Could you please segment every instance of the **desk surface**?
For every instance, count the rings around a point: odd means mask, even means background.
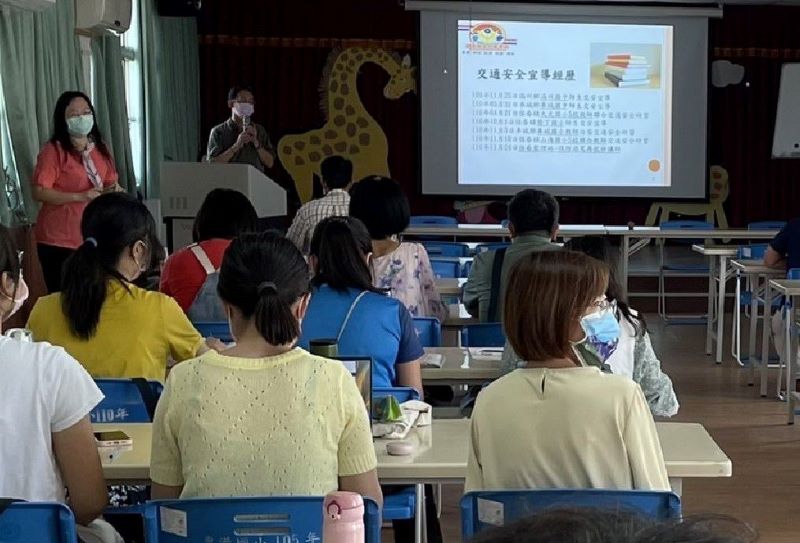
[[[769,282],[772,289],[786,296],[800,296],[800,280],[778,279],[774,279]]]
[[[692,250],[706,256],[726,256],[733,257],[737,255],[738,251],[738,246],[722,245],[712,245],[696,244],[692,246]]]
[[[463,286],[467,279],[465,278],[435,278],[435,285],[440,295],[460,295]]]
[[[500,356],[484,356],[477,354],[471,357],[469,349],[460,347],[434,347],[425,349],[425,354],[439,354],[443,356],[443,363],[441,368],[429,367],[423,367],[422,372],[423,382],[429,384],[438,384],[445,382],[452,384],[470,384],[490,382],[502,376]]]
[[[449,313],[447,319],[442,324],[443,326],[450,327],[462,327],[467,324],[480,323],[479,319],[469,314],[463,304],[459,303],[460,304],[452,304],[448,305],[448,311]]]
[[[769,267],[764,264],[762,259],[749,260],[741,259],[731,260],[731,266],[733,269],[741,271],[747,274],[762,275],[777,277],[784,277],[786,274],[785,270]]]
[[[378,459],[378,476],[383,483],[434,482],[460,482],[465,478],[468,449],[469,420],[465,419],[434,419],[432,427],[413,429],[408,439],[416,444],[416,452],[409,456],[389,456],[386,451],[386,440],[375,440],[375,448]],[[707,477],[729,477],[732,473],[731,461],[699,423],[656,423],[661,442],[668,474],[672,478]],[[112,462],[103,464],[104,475],[108,481],[147,481],[149,477],[151,434],[151,424],[94,424],[95,431],[122,430],[133,439],[133,449],[122,453]]]

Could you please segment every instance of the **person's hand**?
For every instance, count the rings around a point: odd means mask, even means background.
[[[114,183],[114,184],[104,187],[103,192],[104,193],[120,192],[124,191],[124,190],[119,183]]]
[[[250,136],[250,140],[254,145],[257,150],[260,146],[257,135],[257,129],[252,124],[247,126],[244,132]]]
[[[77,193],[78,201],[91,201],[99,196],[103,193],[101,189],[93,188],[85,192]]]
[[[206,345],[211,349],[217,352],[221,352],[227,350],[230,346],[218,339],[213,337],[208,337],[205,341]]]
[[[251,134],[246,130],[240,133],[235,144],[237,148],[241,148],[247,144],[253,141]]]

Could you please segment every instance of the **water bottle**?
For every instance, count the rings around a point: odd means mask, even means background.
[[[365,530],[363,521],[364,511],[364,504],[361,495],[351,492],[335,491],[328,494],[323,501],[323,543],[365,543]]]

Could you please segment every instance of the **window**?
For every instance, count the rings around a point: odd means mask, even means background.
[[[143,183],[144,167],[144,98],[143,87],[141,35],[140,15],[139,8],[140,0],[132,0],[132,13],[130,29],[121,36],[124,79],[130,139],[134,173],[137,187],[141,188]]]
[[[9,210],[9,217],[3,216],[3,223],[9,226],[13,226],[25,224],[30,224],[26,211],[18,178],[17,169],[14,156],[6,112],[4,97],[2,90],[2,84],[0,81],[0,197],[7,203]]]

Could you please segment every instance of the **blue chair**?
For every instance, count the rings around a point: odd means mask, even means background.
[[[216,322],[194,322],[192,323],[197,330],[204,338],[213,337],[227,343],[234,341],[234,340],[231,334],[229,323],[226,321],[220,321]]]
[[[461,263],[457,260],[448,260],[432,258],[430,260],[434,275],[438,278],[459,278],[461,270]]]
[[[786,225],[786,221],[758,221],[754,222],[748,223],[747,228],[749,230],[780,230]]]
[[[666,295],[665,282],[666,272],[677,272],[670,275],[709,273],[708,265],[705,263],[665,262],[664,240],[659,240],[659,276],[658,309],[659,314],[666,323],[675,322],[686,324],[703,324],[709,316],[705,315],[691,315],[676,319],[668,314],[666,304]],[[666,221],[660,224],[661,230],[714,230],[714,225],[708,222],[692,220],[676,220],[672,221]],[[703,243],[699,238],[689,240],[680,240],[679,243],[686,244]]]
[[[449,216],[429,215],[419,215],[410,217],[409,225],[444,226],[457,225],[458,223],[457,219]]]
[[[209,498],[151,501],[144,507],[145,534],[147,543],[176,543],[229,540],[233,542],[245,539],[249,541],[322,541],[322,513],[323,497],[295,497]],[[364,497],[365,511],[364,518],[366,543],[380,543],[380,511],[375,501]],[[182,531],[177,528],[180,521],[184,521],[185,536],[174,533]]]
[[[147,404],[137,384],[132,379],[121,379],[99,378],[94,381],[105,397],[90,413],[91,423],[146,423],[152,421],[149,413]],[[148,381],[152,392],[152,397],[157,401],[163,390],[163,385],[156,381]]]
[[[437,318],[431,317],[414,317],[413,319],[415,328],[421,343],[423,347],[439,347],[441,344],[441,324]]]
[[[497,322],[495,323],[490,323],[470,324],[463,327],[461,333],[461,344],[465,347],[504,347],[505,343],[505,338],[501,323]]]
[[[436,241],[423,241],[422,244],[425,248],[429,256],[434,257],[464,257],[469,256],[469,246],[463,243],[456,242]]]
[[[465,541],[484,529],[497,525],[504,525],[546,509],[560,506],[573,507],[592,507],[614,509],[629,509],[659,520],[679,519],[681,515],[681,507],[680,498],[672,492],[648,491],[581,489],[573,490],[550,489],[552,490],[509,490],[472,492],[465,494],[460,503],[462,528],[462,536]],[[499,516],[490,520],[496,521],[492,524],[481,521],[477,512],[482,501],[492,509],[493,502],[498,504]]]
[[[77,543],[76,521],[73,514],[67,506],[59,503],[35,502],[14,502],[0,516],[0,540],[4,543],[20,542]]]
[[[487,243],[483,243],[476,245],[475,251],[477,255],[478,254],[488,251],[496,250],[502,248],[506,248],[512,245],[508,242],[489,242]]]

